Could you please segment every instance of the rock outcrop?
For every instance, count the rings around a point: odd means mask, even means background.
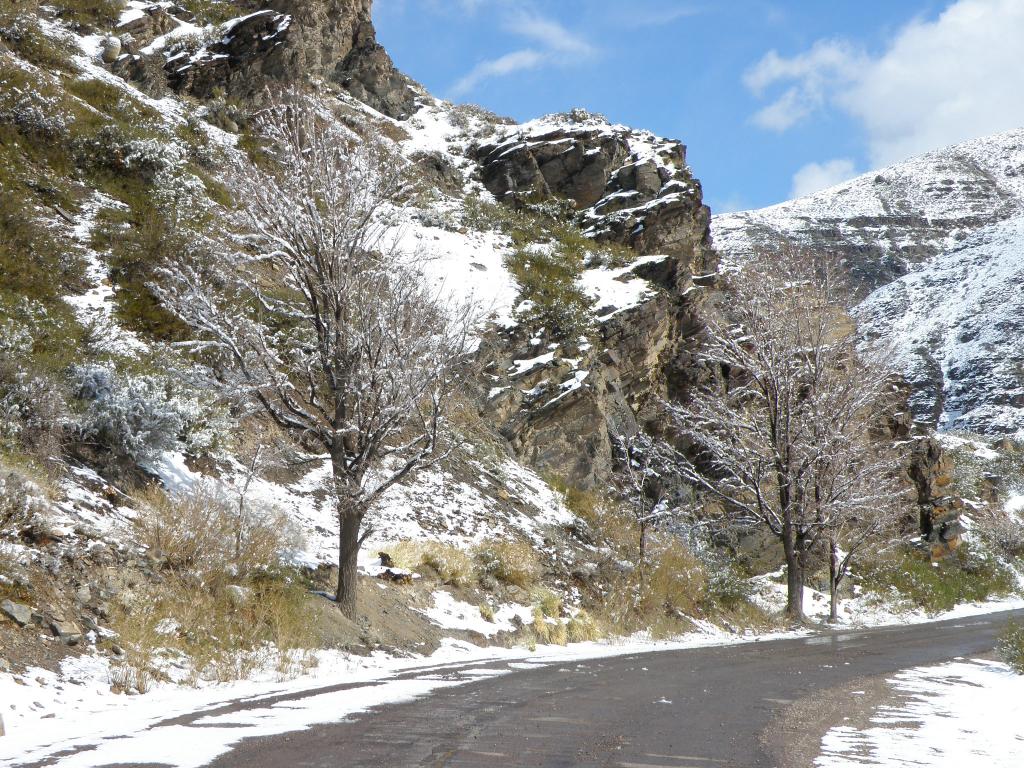
[[[153,5],[115,30],[126,53],[113,63],[114,70],[136,80],[146,77],[153,59],[161,60],[170,88],[204,100],[221,93],[240,98],[259,96],[268,88],[316,79],[334,82],[375,109],[393,118],[404,118],[414,111],[421,89],[397,70],[387,52],[377,43],[371,17],[371,0],[274,0],[267,5],[222,25],[214,39],[194,50],[183,46],[144,52],[146,46],[192,18],[188,12],[175,6]]]
[[[922,436],[915,441],[911,450],[908,473],[915,486],[920,513],[919,525],[922,538],[929,547],[931,558],[936,561],[944,559],[952,554],[960,546],[963,529],[960,519],[964,501],[952,492],[953,461],[937,439]]]
[[[597,335],[593,348],[547,351],[526,337],[509,339],[503,356],[490,369],[495,389],[489,404],[491,414],[520,457],[532,465],[585,489],[607,484],[613,468],[616,436],[632,436],[645,421],[652,398],[678,397],[699,373],[693,363],[692,337],[700,330],[705,287],[712,285],[718,262],[709,238],[709,212],[702,200],[701,188],[686,165],[684,145],[610,123],[600,117],[577,111],[511,127],[475,150],[484,185],[500,200],[511,206],[556,202],[569,203],[576,221],[594,240],[626,246],[645,256],[615,278],[622,281],[648,280],[650,291],[631,307],[596,307]]]
[[[668,254],[682,261],[687,275],[704,275],[717,271],[717,256],[711,246],[709,227],[711,211],[703,204],[701,187],[686,164],[686,147],[678,142],[659,138],[650,133],[610,124],[603,118],[578,109],[566,115],[558,115],[517,126],[477,148],[476,155],[481,167],[483,184],[500,200],[511,204],[555,198],[573,202],[584,231],[596,240],[627,245],[641,254]]]

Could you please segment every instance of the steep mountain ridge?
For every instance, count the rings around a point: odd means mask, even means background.
[[[826,247],[845,256],[867,292],[895,280],[928,259],[953,248],[980,227],[1024,213],[1024,130],[1014,130],[947,147],[859,177],[809,196],[762,209],[714,216],[714,243],[726,259],[738,259],[756,249],[796,246]]]

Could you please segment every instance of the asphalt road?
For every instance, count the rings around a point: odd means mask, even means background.
[[[774,766],[774,759],[764,751],[761,737],[778,713],[792,702],[851,681],[989,651],[1012,612],[930,624],[847,632],[833,632],[801,639],[635,655],[573,663],[520,672],[445,689],[417,701],[382,708],[353,720],[276,737],[246,740],[213,764],[219,768],[387,768],[544,767],[592,766],[630,768],[753,768]]]

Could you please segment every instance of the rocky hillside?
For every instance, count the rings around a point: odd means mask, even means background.
[[[867,341],[892,347],[897,362],[913,386],[912,407],[918,417],[945,430],[1016,436],[1024,431],[1024,221],[1019,217],[979,229],[953,248],[926,261],[909,274],[872,293],[855,311]]]
[[[930,426],[998,435],[1019,434],[1024,424],[1024,375],[1021,371],[1021,217],[1024,205],[1024,131],[1011,131],[939,150],[803,198],[768,208],[714,217],[714,242],[725,260],[740,260],[755,248],[806,247],[827,249],[842,254],[864,285],[856,315],[866,339],[891,346],[897,363],[913,386],[911,405],[915,417]]]
[[[67,646],[121,653],[110,628],[169,567],[140,532],[156,507],[146,488],[154,484],[179,496],[204,492],[286,515],[300,529],[287,557],[319,586],[329,586],[339,530],[328,495],[329,462],[273,430],[228,395],[214,365],[189,352],[194,336],[157,299],[160,267],[196,242],[213,242],[227,233],[236,194],[224,169],[260,163],[260,145],[249,124],[253,110],[291,87],[317,91],[335,121],[354,136],[376,136],[405,164],[417,190],[390,223],[397,250],[423,257],[425,276],[441,291],[486,307],[489,319],[478,331],[478,379],[458,412],[459,452],[387,495],[371,515],[361,566],[365,579],[381,575],[397,542],[431,542],[478,568],[497,568],[490,541],[525,557],[528,588],[483,575],[459,599],[477,604],[518,605],[516,616],[530,617],[536,589],[554,590],[571,613],[630,577],[631,565],[595,527],[593,489],[609,489],[617,457],[616,438],[643,428],[651,396],[676,397],[696,375],[690,343],[718,262],[710,245],[709,214],[681,143],[618,125],[581,110],[518,125],[480,109],[439,101],[396,70],[375,38],[367,0],[283,0],[276,3],[92,1],[0,12],[0,225],[0,499],[0,593],[26,621],[0,619],[1,644],[24,644],[23,623],[59,637]],[[331,640],[349,647],[417,646],[433,599],[428,588],[416,588],[422,611],[403,620],[413,631],[383,639],[372,626],[346,626]],[[653,614],[689,621],[672,599],[651,602]],[[684,607],[690,614],[704,610],[699,598]]]
[[[0,9],[0,473],[0,607],[0,642],[22,649],[33,627],[58,639],[23,652],[20,662],[53,666],[56,646],[101,652],[122,663],[133,630],[140,646],[198,655],[189,626],[217,614],[233,634],[263,588],[321,608],[336,571],[338,534],[329,460],[301,436],[281,434],[226,382],[221,362],[160,299],[167,266],[209,244],[238,246],[237,210],[244,201],[230,169],[265,175],[268,160],[252,115],[289,92],[316,93],[321,116],[355,142],[380,142],[409,181],[399,201],[389,201],[387,239],[397,253],[417,258],[437,293],[483,307],[485,318],[474,330],[474,375],[448,418],[457,451],[386,494],[368,516],[360,569],[369,593],[366,622],[324,619],[327,636],[304,641],[360,650],[384,646],[422,652],[452,628],[476,642],[529,642],[593,631],[579,611],[599,607],[613,632],[655,628],[666,632],[733,611],[752,624],[762,617],[726,555],[702,541],[680,547],[679,530],[667,527],[638,536],[621,486],[621,437],[664,434],[656,403],[685,398],[689,387],[714,375],[696,356],[708,302],[718,292],[719,252],[711,244],[711,217],[681,144],[577,109],[519,125],[475,107],[442,102],[398,71],[375,39],[369,0],[169,1],[80,0],[72,3]],[[196,552],[177,565],[162,551],[164,529],[194,513],[205,533],[208,511],[241,526],[249,504],[290,534],[253,575],[234,565],[230,540],[200,589],[177,577],[195,567]],[[991,216],[975,177],[971,215],[950,203],[944,225],[927,212],[895,214],[896,180],[910,190],[909,172],[892,175],[892,197],[863,206],[877,218],[850,235],[850,248],[875,277],[929,254],[897,250],[899,221],[930,233],[925,248],[936,252],[973,222]],[[957,547],[959,502],[949,491],[950,467],[941,448],[898,412],[887,437],[907,447],[907,484],[937,558]],[[732,216],[716,223],[726,257],[740,258],[742,248]],[[802,221],[810,232],[840,225],[821,219],[771,214],[771,221]],[[1007,171],[984,194],[1015,201]],[[646,546],[656,559],[649,579],[635,567],[637,549]],[[246,634],[253,652],[282,637]],[[256,626],[290,626],[257,615]],[[150,670],[147,657],[122,669]],[[143,689],[138,680],[118,680],[118,687]],[[936,171],[939,187],[960,185]],[[883,229],[883,245],[864,245]]]

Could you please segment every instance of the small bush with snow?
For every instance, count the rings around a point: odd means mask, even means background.
[[[997,642],[997,649],[1004,660],[1016,673],[1024,675],[1024,625],[1012,620]]]
[[[149,462],[182,444],[198,452],[208,452],[214,448],[218,440],[216,410],[203,400],[199,393],[164,376],[153,374],[124,374],[105,364],[90,364],[75,367],[72,372],[73,390],[85,406],[78,423],[79,438],[106,448],[115,455],[129,458],[137,462]]]

